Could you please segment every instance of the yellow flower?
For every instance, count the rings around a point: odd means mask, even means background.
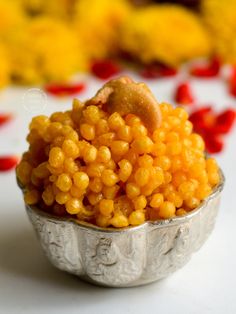
[[[118,43],[118,29],[120,25],[130,12],[130,6],[127,0],[89,0],[91,1],[84,0],[80,0],[76,2],[74,18],[74,26],[79,38],[85,43],[87,55],[91,58],[97,58],[97,59],[106,57],[112,53],[116,52]]]
[[[219,0],[204,0],[202,6],[202,11],[204,19],[208,27],[213,39],[213,43],[216,54],[220,56],[225,61],[235,63],[236,61],[236,36],[235,38],[236,30],[236,0],[229,0],[225,1]]]
[[[21,83],[31,84],[34,83],[43,83],[49,81],[65,81],[74,73],[78,70],[84,69],[86,67],[86,63],[82,49],[74,33],[67,24],[54,18],[44,17],[43,16],[31,20],[24,29],[22,29],[12,43],[11,48],[11,53],[13,68],[13,76],[15,80]]]
[[[7,85],[9,83],[10,75],[10,63],[8,58],[7,51],[4,45],[2,44],[0,44],[0,70],[1,68],[0,75],[0,88]]]
[[[47,0],[49,1],[41,0],[16,0],[14,1],[18,1],[27,12],[32,15],[43,14],[53,15],[52,16],[65,18],[69,16],[69,13],[73,10],[74,0]]]
[[[188,10],[176,5],[153,5],[145,8],[137,9],[123,25],[121,33],[121,48],[129,53],[134,57],[145,63],[151,63],[156,61],[175,66],[182,62],[196,57],[208,55],[210,52],[210,43],[208,37],[200,20],[197,15]]]
[[[26,20],[24,13],[18,3],[14,1],[10,1],[0,0],[0,37],[1,41],[0,42],[0,87],[6,86],[10,82],[11,70],[11,64],[9,54],[10,54],[9,49],[9,44],[15,37],[17,32],[24,24]]]
[[[17,2],[13,1],[0,0],[0,36],[1,40],[6,41],[8,41],[9,37],[14,36],[14,32],[25,22],[26,17],[21,7],[22,6],[19,6]]]

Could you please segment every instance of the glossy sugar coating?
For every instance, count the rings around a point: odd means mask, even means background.
[[[25,189],[25,202],[30,205],[37,204],[41,209],[53,214],[63,216],[72,216],[78,220],[87,221],[102,227],[112,226],[116,228],[142,224],[146,220],[168,219],[177,216],[183,215],[197,207],[211,192],[213,187],[219,183],[218,165],[213,158],[206,159],[204,153],[205,144],[200,136],[192,132],[192,125],[185,110],[181,108],[174,108],[169,104],[164,103],[160,104],[162,119],[161,127],[151,133],[142,122],[141,118],[131,114],[122,117],[116,112],[110,115],[98,106],[83,106],[79,101],[75,100],[71,111],[53,113],[50,117],[42,116],[34,117],[30,125],[30,132],[27,138],[29,145],[29,150],[24,154],[21,162],[17,168],[18,179]]]

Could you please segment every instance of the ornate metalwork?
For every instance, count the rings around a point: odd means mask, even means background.
[[[102,228],[72,220],[51,216],[33,207],[26,206],[27,212],[39,238],[44,251],[53,265],[60,269],[74,274],[86,280],[103,286],[120,287],[135,286],[148,283],[165,277],[172,273],[186,264],[189,260],[193,252],[199,249],[206,240],[213,229],[219,206],[220,197],[224,182],[223,174],[221,183],[200,207],[185,216],[162,221],[151,222],[147,222],[137,227],[130,227],[122,229]]]

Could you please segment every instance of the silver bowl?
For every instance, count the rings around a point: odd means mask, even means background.
[[[26,206],[27,213],[33,225],[45,253],[53,265],[62,270],[76,275],[86,281],[99,285],[113,287],[126,287],[142,285],[164,278],[185,265],[189,260],[193,252],[197,251],[204,243],[213,229],[219,206],[220,198],[224,183],[224,177],[221,172],[221,181],[208,198],[196,209],[184,216],[166,220],[148,221],[139,226],[119,229],[109,228],[101,228],[87,223],[79,222],[73,219],[61,218],[50,215],[33,206]]]

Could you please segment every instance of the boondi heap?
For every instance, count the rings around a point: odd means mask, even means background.
[[[122,78],[108,83],[99,92],[102,98],[95,97],[83,104],[75,98],[71,111],[53,113],[50,117],[44,116],[37,116],[32,120],[28,137],[29,149],[25,152],[17,169],[17,177],[24,191],[24,198],[27,205],[35,205],[40,209],[52,214],[67,217],[73,217],[80,221],[86,221],[101,227],[112,226],[116,228],[139,225],[148,220],[168,219],[177,216],[184,215],[196,208],[209,195],[220,180],[218,165],[214,159],[205,157],[205,146],[202,137],[192,131],[192,124],[188,119],[188,114],[184,109],[179,107],[175,108],[171,105],[166,103],[156,104],[161,115],[160,126],[152,131],[146,122],[150,105],[142,102],[142,105],[147,105],[147,112],[140,110],[140,104],[137,100],[137,95],[131,93],[128,104],[126,98],[122,98],[121,89],[134,88],[132,93],[142,92],[147,93],[145,99],[151,99],[150,92],[143,84],[138,84],[129,79]],[[116,112],[109,112],[110,104],[115,99],[122,104],[121,108],[126,105],[129,109],[136,106],[135,111],[139,114]]]

